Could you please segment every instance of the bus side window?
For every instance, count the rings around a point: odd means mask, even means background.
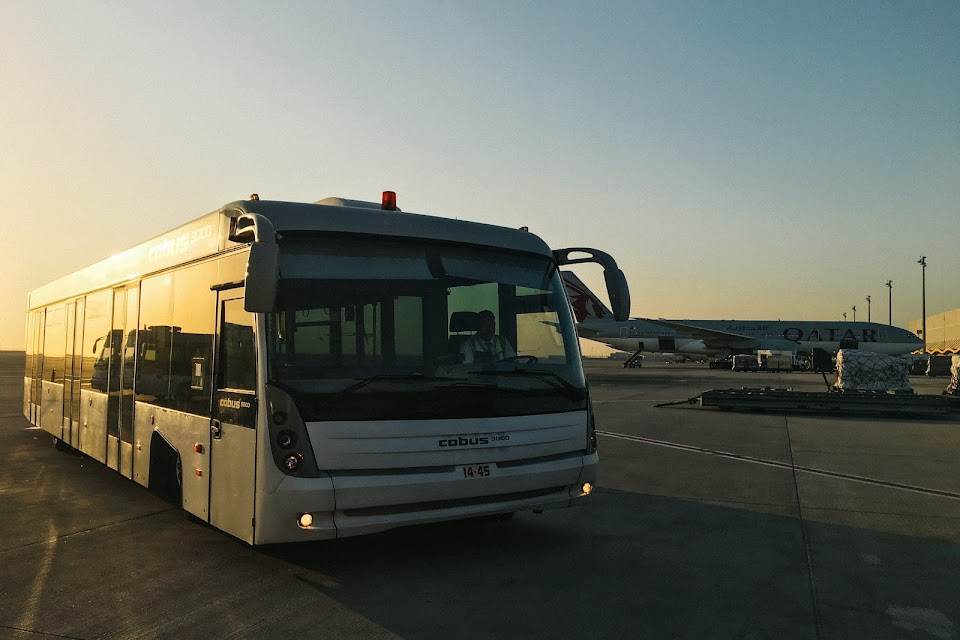
[[[172,408],[195,415],[208,415],[210,406],[210,365],[212,358],[216,308],[216,294],[210,287],[217,282],[217,263],[207,262],[181,269],[174,274],[173,295],[173,310],[170,365],[170,385],[173,397]],[[200,376],[195,375],[199,363]]]
[[[218,381],[218,389],[226,389],[254,391],[256,386],[256,356],[253,325],[253,315],[243,309],[243,299],[223,301],[220,341],[220,353]]]
[[[137,351],[138,356],[136,393],[138,401],[163,406],[170,406],[173,392],[170,375],[172,337],[176,329],[173,325],[173,277],[170,273],[142,280],[141,285],[139,347]]]

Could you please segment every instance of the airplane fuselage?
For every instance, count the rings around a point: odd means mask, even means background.
[[[582,337],[602,342],[615,349],[632,352],[637,350],[708,354],[751,352],[761,349],[778,349],[809,353],[814,347],[836,352],[842,345],[856,343],[859,350],[895,355],[907,353],[923,348],[922,340],[905,329],[877,323],[857,322],[683,320],[665,321],[726,334],[735,334],[743,339],[732,338],[725,343],[716,339],[702,339],[681,328],[673,329],[641,319],[633,319],[622,322],[587,318],[577,326]]]

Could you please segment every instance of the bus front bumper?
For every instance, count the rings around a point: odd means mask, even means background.
[[[584,484],[596,485],[598,458],[596,453],[590,455],[575,454],[551,460],[490,464],[491,476],[465,477],[465,467],[407,473],[400,470],[389,473],[338,472],[322,478],[285,477],[275,492],[268,494],[258,493],[257,518],[255,524],[255,544],[264,544],[331,539],[373,533],[403,526],[502,514],[528,510],[539,511],[580,505],[586,496]],[[303,514],[309,514],[309,524],[304,526]]]

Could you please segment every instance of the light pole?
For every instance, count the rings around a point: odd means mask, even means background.
[[[922,267],[922,328],[924,347],[924,354],[927,350],[926,312],[925,311],[925,270],[927,265],[925,256],[922,256],[918,262]]]
[[[847,319],[847,313],[845,312],[843,312],[844,323]]]
[[[854,305],[852,306],[853,316],[853,320],[855,323],[856,319],[856,305]]]
[[[865,297],[868,304],[868,323],[871,322],[871,296],[869,295]]]
[[[888,280],[886,284],[888,288],[888,324],[892,327],[892,280]]]

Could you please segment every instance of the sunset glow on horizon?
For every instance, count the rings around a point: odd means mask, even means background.
[[[864,321],[870,295],[874,322],[887,322],[889,293],[894,324],[904,326],[921,315],[919,256],[926,256],[926,311],[930,315],[960,306],[960,261],[956,229],[960,214],[960,9],[956,3],[712,5],[615,3],[602,6],[543,3],[484,5],[292,3],[279,8],[251,3],[80,4],[7,2],[0,9],[7,32],[2,43],[0,185],[5,198],[0,319],[0,350],[22,350],[27,292],[257,191],[264,200],[313,201],[329,196],[378,201],[383,190],[395,190],[401,210],[529,229],[552,246],[593,246],[615,256],[631,286],[633,316],[676,318],[839,320],[855,306]],[[587,268],[577,272],[594,291],[604,291],[600,270]]]

